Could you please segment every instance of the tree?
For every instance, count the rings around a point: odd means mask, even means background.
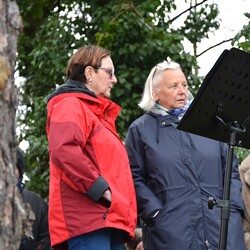
[[[116,68],[115,72],[118,78],[118,84],[112,91],[112,99],[124,108],[117,120],[117,130],[124,140],[128,126],[136,118],[143,113],[140,109],[136,108],[143,90],[143,85],[150,70],[156,63],[169,58],[180,63],[186,74],[193,93],[195,95],[203,79],[197,76],[198,69],[197,60],[197,46],[202,39],[208,37],[210,33],[219,27],[218,8],[214,3],[208,4],[209,0],[197,1],[190,1],[189,9],[171,18],[170,13],[177,8],[175,1],[147,0],[143,1],[137,0],[95,0],[91,1],[71,0],[46,0],[42,1],[30,0],[17,0],[24,20],[24,31],[19,38],[18,49],[18,70],[25,79],[21,88],[23,94],[21,103],[25,109],[20,110],[18,116],[19,127],[21,128],[20,141],[25,140],[29,142],[27,153],[27,169],[31,180],[28,184],[30,189],[37,191],[45,198],[48,192],[49,166],[45,128],[46,118],[46,95],[64,82],[66,64],[75,49],[87,44],[97,44],[112,50],[112,58]],[[187,40],[193,45],[193,52],[187,51],[184,45]],[[179,18],[184,18],[184,22],[178,26],[174,25]]]
[[[246,13],[244,14],[249,20],[249,22],[243,26],[242,30],[240,30],[232,40],[232,44],[240,49],[244,50],[246,52],[250,53],[250,13]],[[250,152],[250,150],[242,149],[243,148],[239,148],[237,149],[236,150],[238,157],[239,155],[240,163]]]
[[[11,0],[0,1],[0,68],[0,151],[0,185],[1,189],[0,196],[0,243],[1,249],[12,250],[16,249],[19,245],[22,236],[26,230],[31,230],[31,225],[27,219],[28,212],[22,202],[16,183],[16,176],[15,172],[16,168],[16,134],[15,113],[17,105],[16,90],[14,83],[14,73],[16,57],[16,51],[17,39],[21,26],[21,19],[18,8],[15,1]]]

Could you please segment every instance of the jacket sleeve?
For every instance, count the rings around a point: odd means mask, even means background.
[[[91,144],[90,136],[93,136],[93,129],[94,125],[90,110],[84,106],[81,100],[72,96],[71,98],[65,98],[55,105],[51,114],[49,123],[48,136],[50,160],[60,173],[62,179],[74,189],[87,195],[92,199],[96,201],[101,197],[104,191],[108,189],[108,183],[100,176],[100,172],[97,160],[95,157],[95,153]]]
[[[144,160],[145,159],[145,155],[143,142],[140,133],[139,128],[133,124],[132,124],[129,129],[126,137],[125,144],[128,154],[132,173],[136,192],[137,202],[138,209],[139,215],[145,222],[147,221],[150,215],[151,215],[156,211],[160,210],[162,207],[161,203],[148,186],[147,183],[147,171]]]
[[[40,219],[38,227],[38,233],[37,237],[36,248],[34,249],[44,250],[53,249],[51,248],[50,247],[50,238],[48,228],[48,205],[40,197],[41,209],[41,215],[39,219]]]
[[[245,212],[244,217],[244,226],[248,234],[249,233],[250,233],[250,192],[250,154],[242,161],[239,169],[242,182],[243,185],[242,189],[242,193],[244,204],[244,208]]]
[[[30,206],[35,216],[35,219],[32,226],[32,238],[31,236],[23,238],[20,248],[20,250],[35,250],[33,249],[47,250],[51,249],[50,246],[50,237],[48,227],[48,206],[46,202],[44,201],[40,195],[36,193],[26,189],[22,192],[23,201]]]

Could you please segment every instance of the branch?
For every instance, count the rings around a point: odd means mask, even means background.
[[[152,28],[145,20],[140,14],[138,10],[136,8],[134,4],[133,0],[131,1],[127,1],[130,3],[129,8],[131,8],[138,17],[142,19],[145,25],[150,29],[152,29]],[[122,8],[121,9],[120,13],[119,11],[118,13],[115,17],[110,20],[109,22],[113,22],[121,15],[127,10]],[[97,43],[97,45],[100,45],[103,38],[108,32],[106,30],[99,39]]]
[[[200,5],[201,5],[205,2],[209,0],[203,0],[202,2],[198,3],[193,6],[190,6],[189,8],[182,12],[172,19],[167,22],[171,23],[181,16],[182,15],[194,8],[195,8]]]
[[[224,43],[229,42],[233,40],[233,38],[232,38],[225,40],[210,47],[199,54],[198,53],[197,58],[205,53],[210,50]]]
[[[131,1],[130,4],[131,9],[133,10],[138,17],[142,19],[145,25],[150,29],[152,29],[152,28],[145,20],[141,15],[137,9],[134,4],[134,1]]]

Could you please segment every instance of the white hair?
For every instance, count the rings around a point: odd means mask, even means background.
[[[154,107],[155,101],[153,97],[153,89],[157,89],[161,73],[168,69],[181,69],[181,66],[177,63],[173,61],[167,62],[168,61],[163,61],[152,68],[150,73],[145,83],[143,94],[141,100],[138,105],[139,105],[139,107],[146,111],[150,111],[155,108]]]

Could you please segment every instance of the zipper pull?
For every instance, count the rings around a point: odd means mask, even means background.
[[[105,220],[109,211],[109,207],[106,212],[105,212],[103,217]]]
[[[205,244],[208,250],[210,250],[210,245],[208,241],[209,240],[205,240]]]

